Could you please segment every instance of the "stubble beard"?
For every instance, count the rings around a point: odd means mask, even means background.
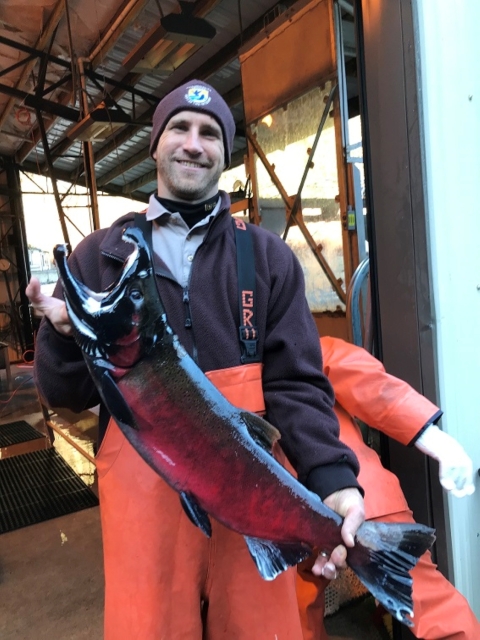
[[[218,191],[218,183],[224,167],[219,167],[217,171],[208,174],[205,181],[196,180],[183,177],[175,169],[175,162],[171,160],[157,157],[156,163],[157,169],[157,174],[174,198],[180,201],[195,202],[200,202],[208,197],[213,190]]]

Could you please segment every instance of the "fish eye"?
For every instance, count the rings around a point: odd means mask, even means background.
[[[132,301],[137,302],[143,300],[143,294],[140,290],[136,289],[132,289],[129,293],[129,296]]]

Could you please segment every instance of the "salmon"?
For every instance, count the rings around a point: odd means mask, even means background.
[[[157,287],[150,248],[138,228],[124,230],[123,239],[134,247],[117,281],[105,292],[93,292],[73,276],[68,266],[66,245],[57,245],[54,253],[75,338],[103,401],[127,439],[143,459],[176,491],[188,517],[207,537],[211,535],[211,517],[243,536],[260,575],[267,580],[272,580],[283,571],[309,556],[315,548],[329,555],[341,541],[342,518],[293,477],[272,455],[273,445],[281,438],[278,430],[261,417],[232,405],[209,380],[186,351],[170,326]],[[367,588],[396,619],[411,627],[413,614],[411,570],[421,555],[435,542],[434,530],[420,524],[394,524],[366,522],[357,531],[354,547],[347,550],[347,563]]]

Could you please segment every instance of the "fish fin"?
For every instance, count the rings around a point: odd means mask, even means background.
[[[276,441],[280,439],[280,433],[274,426],[255,414],[242,411],[241,416],[244,421],[250,436],[254,439],[257,444],[270,453]]]
[[[209,538],[211,537],[212,533],[211,525],[209,517],[205,510],[199,505],[195,497],[185,492],[180,492],[180,500],[183,508],[190,521],[196,526]]]
[[[312,549],[308,546],[297,542],[293,543],[277,543],[270,541],[252,537],[244,536],[250,553],[262,578],[269,581],[274,579],[282,572],[290,567],[294,566],[306,558],[312,553]]]
[[[103,371],[100,377],[102,395],[108,410],[116,422],[121,423],[121,425],[139,430],[132,412],[125,400],[120,390],[108,371]]]
[[[384,608],[398,620],[409,626],[413,626],[413,622],[407,616],[413,617],[412,580],[409,571],[417,564],[418,560],[431,546],[435,540],[434,530],[421,524],[365,522],[357,531],[355,547],[348,550],[347,563],[375,598],[377,598]]]

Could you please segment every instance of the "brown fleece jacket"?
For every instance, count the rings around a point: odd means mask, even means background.
[[[334,397],[329,381],[323,373],[318,334],[306,301],[302,269],[290,248],[275,234],[252,225],[255,257],[257,297],[256,305],[260,355],[263,363],[263,387],[268,420],[280,430],[282,447],[298,474],[300,480],[323,498],[341,488],[357,486],[358,463],[352,451],[338,440],[339,427],[333,408]],[[235,238],[229,210],[228,196],[222,192],[222,207],[194,258],[188,290],[192,327],[185,327],[186,309],[183,289],[172,277],[161,260],[155,255],[158,288],[171,326],[188,352],[194,357],[203,371],[239,366],[241,354],[238,336],[239,318]],[[35,378],[41,395],[49,405],[80,411],[98,404],[100,398],[89,375],[80,350],[72,340],[59,335],[47,321],[43,321],[37,337],[35,360]],[[132,248],[120,238],[123,228],[133,224],[134,214],[126,214],[109,228],[96,231],[81,242],[68,260],[74,275],[94,291],[102,291],[117,279]],[[62,297],[61,288],[58,284],[54,295]]]

